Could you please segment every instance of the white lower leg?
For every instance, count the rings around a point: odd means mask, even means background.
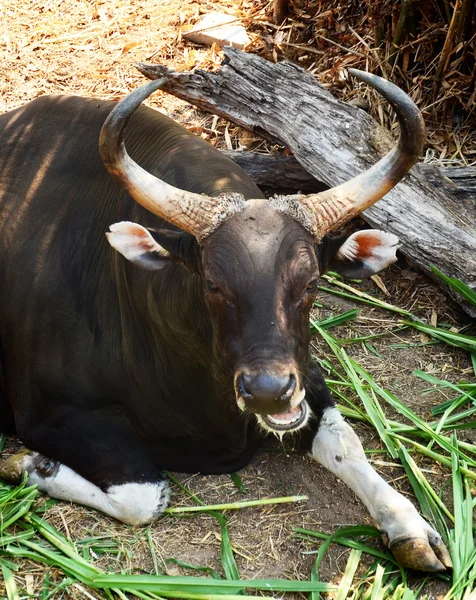
[[[24,458],[23,471],[28,471],[28,484],[36,484],[40,491],[54,498],[84,505],[98,510],[124,523],[131,525],[139,525],[151,522],[157,518],[167,506],[169,498],[169,487],[167,481],[160,481],[156,483],[127,483],[111,486],[104,491],[65,465],[52,461],[53,467],[49,473],[44,464],[48,459],[33,467],[35,452],[34,454]]]
[[[390,544],[408,537],[430,539],[436,542],[440,537],[418,513],[412,503],[395,490],[379,476],[367,461],[360,440],[336,408],[330,408],[325,410],[312,446],[312,456],[349,486],[362,501],[381,530],[387,535]]]

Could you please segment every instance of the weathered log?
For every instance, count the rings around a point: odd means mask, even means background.
[[[337,100],[306,71],[287,61],[276,64],[228,47],[220,70],[215,73],[198,70],[192,73],[173,72],[162,66],[139,64],[138,69],[150,79],[164,77],[167,91],[203,109],[227,118],[252,131],[286,144],[298,161],[318,180],[332,186],[342,183],[375,163],[393,145],[389,134],[362,110]],[[362,215],[371,226],[384,229],[397,235],[402,243],[402,250],[411,262],[431,276],[430,265],[434,265],[446,275],[457,278],[476,290],[476,244],[475,211],[459,202],[428,181],[429,165],[416,165],[410,174],[381,200]],[[476,316],[476,310],[455,297],[471,315]]]
[[[222,150],[222,152],[242,167],[260,188],[277,193],[287,192],[293,194],[298,192],[315,193],[329,188],[323,182],[319,181],[304,169],[294,156],[247,151]],[[469,210],[476,211],[476,167],[436,167],[425,165],[420,165],[422,170],[433,185],[439,187],[444,186],[446,193],[466,204]]]
[[[255,182],[262,189],[272,193],[293,194],[299,191],[309,193],[318,192],[329,188],[326,184],[317,180],[303,168],[301,164],[292,156],[276,154],[265,154],[256,152],[224,150],[222,152],[239,165]]]
[[[438,173],[445,178],[450,180],[450,184],[447,189],[451,195],[466,202],[473,202],[476,207],[476,167],[461,167],[457,168],[447,167],[438,167]],[[427,168],[426,172],[428,177],[435,185],[439,185],[439,178],[435,176],[435,168]]]

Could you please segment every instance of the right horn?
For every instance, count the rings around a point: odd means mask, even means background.
[[[301,197],[300,201],[315,214],[317,225],[317,236],[320,240],[327,233],[351,219],[375,203],[397,184],[417,161],[425,140],[425,128],[423,118],[418,108],[405,92],[392,83],[380,77],[355,69],[349,69],[349,73],[372,86],[391,104],[397,115],[400,125],[400,137],[396,147],[371,168],[340,185],[320,193]]]
[[[108,171],[113,175],[136,202],[154,214],[195,236],[199,241],[217,227],[223,219],[230,215],[244,199],[237,194],[230,194],[217,197],[210,197],[204,194],[188,192],[175,187],[147,172],[128,155],[124,143],[124,131],[133,114],[145,99],[166,84],[164,79],[151,81],[131,92],[111,110],[101,130],[99,144],[100,155]]]

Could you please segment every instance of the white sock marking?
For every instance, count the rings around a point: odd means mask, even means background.
[[[36,484],[41,492],[58,499],[84,505],[98,510],[126,524],[133,525],[139,525],[148,523],[156,519],[161,514],[168,504],[170,492],[167,480],[156,483],[128,483],[111,486],[105,491],[90,482],[65,465],[61,465],[53,476],[45,476],[34,470],[29,473],[28,484]],[[25,461],[26,470],[30,461],[27,457]]]
[[[360,441],[355,433],[344,420],[337,408],[329,408],[324,411],[319,428],[313,441],[312,450],[312,457],[333,473],[349,486],[362,501],[381,530],[385,532],[388,536],[390,544],[408,537],[419,537],[426,539],[430,536],[439,538],[439,534],[433,530],[419,514],[411,502],[395,490],[376,473],[367,460]]]

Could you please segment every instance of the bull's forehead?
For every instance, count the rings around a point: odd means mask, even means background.
[[[254,200],[246,202],[244,210],[234,215],[219,227],[210,237],[204,248],[204,266],[214,271],[225,272],[229,275],[239,272],[241,280],[244,275],[274,275],[277,269],[283,269],[289,261],[298,262],[302,269],[306,266],[313,269],[315,261],[314,241],[310,233],[299,223],[289,215],[273,208],[267,200]]]

